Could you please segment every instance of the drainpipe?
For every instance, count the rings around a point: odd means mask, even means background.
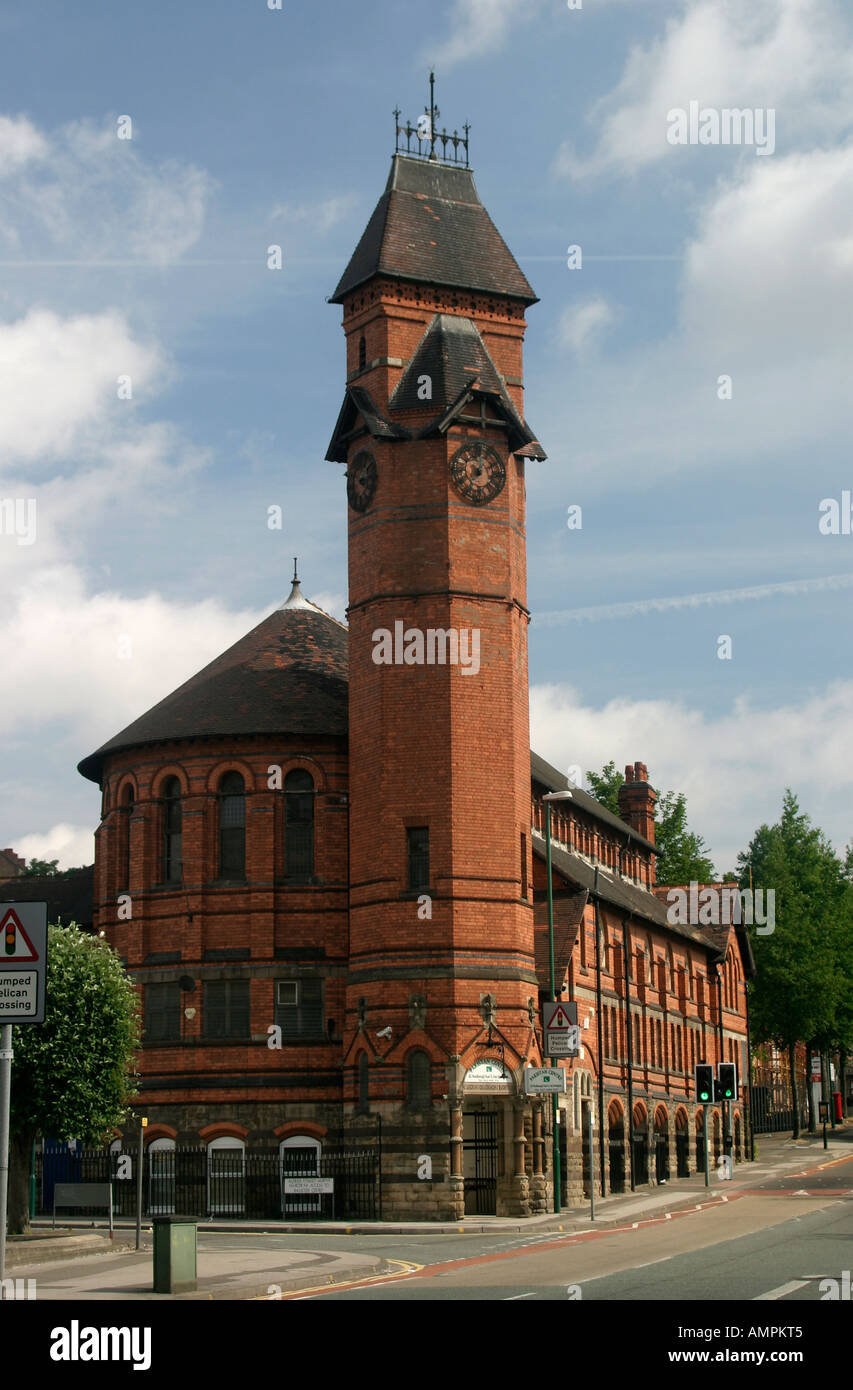
[[[603,1051],[603,1015],[600,938],[600,914],[598,890],[599,870],[596,866],[594,873],[594,885],[593,889],[595,922],[597,1032],[599,1158],[599,1169],[602,1198],[606,1195],[605,1186],[605,1143],[604,1120],[604,1074]]]
[[[633,1142],[633,1032],[630,1002],[630,967],[628,926],[627,921],[623,919],[623,944],[626,1014],[627,1077],[628,1119],[628,1133],[630,1168],[630,1186],[632,1192],[636,1190]]]
[[[749,1150],[751,1163],[755,1161],[755,1152],[752,1105],[752,1054],[749,1003],[749,989],[745,979],[743,983],[746,1003],[745,1010],[747,1041],[747,1076],[744,1082],[744,1093],[745,1113],[748,1124]]]

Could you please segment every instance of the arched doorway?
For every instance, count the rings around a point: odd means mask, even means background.
[[[625,1189],[625,1150],[624,1117],[621,1105],[616,1101],[612,1101],[608,1111],[608,1145],[609,1191],[613,1193],[622,1193]]]
[[[676,1112],[675,1123],[676,1167],[678,1177],[688,1177],[690,1173],[689,1160],[689,1137],[688,1116],[686,1110],[681,1108]]]
[[[147,1210],[150,1215],[169,1215],[175,1213],[175,1201],[176,1181],[175,1162],[176,1142],[170,1138],[158,1138],[150,1142],[145,1151],[148,1182],[148,1197]]]
[[[657,1183],[665,1182],[670,1178],[669,1129],[669,1119],[668,1114],[664,1106],[658,1106],[655,1113],[654,1122],[655,1150],[655,1173]]]
[[[639,1101],[635,1106],[633,1112],[632,1137],[634,1148],[634,1179],[636,1185],[649,1183],[649,1152],[648,1119],[646,1107]]]
[[[283,1216],[320,1214],[323,1204],[321,1194],[300,1192],[298,1182],[291,1186],[291,1180],[320,1177],[321,1144],[317,1139],[306,1135],[292,1135],[279,1142],[279,1157],[281,1212]]]

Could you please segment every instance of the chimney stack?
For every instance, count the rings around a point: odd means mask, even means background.
[[[625,767],[625,783],[619,788],[618,799],[620,815],[637,833],[654,844],[655,838],[655,828],[654,815],[656,796],[648,781],[648,773],[646,765],[639,761]]]

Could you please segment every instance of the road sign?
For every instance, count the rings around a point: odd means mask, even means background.
[[[545,1054],[552,1057],[578,1056],[580,1048],[580,1031],[578,1027],[578,1015],[576,1002],[550,1001],[543,1004],[543,1026],[545,1037]]]
[[[545,1093],[564,1094],[566,1090],[566,1074],[561,1068],[528,1068],[523,1073],[525,1094],[540,1094]]]
[[[334,1190],[334,1178],[284,1178],[284,1185],[285,1195],[298,1194],[331,1194]]]
[[[44,1022],[47,950],[47,902],[12,903],[0,903],[0,1024]]]

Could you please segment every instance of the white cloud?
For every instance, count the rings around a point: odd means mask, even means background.
[[[119,426],[122,412],[132,413],[130,402],[118,400],[117,377],[129,374],[135,392],[150,387],[163,364],[158,348],[134,341],[124,317],[116,311],[63,318],[49,309],[34,309],[23,318],[0,326],[0,418],[4,421],[0,438],[0,466],[8,467],[12,461],[34,462],[63,458],[79,452],[84,433],[96,426],[106,426],[111,416]]]
[[[94,834],[91,827],[82,827],[63,822],[52,826],[47,832],[22,834],[16,837],[15,851],[28,861],[33,858],[49,862],[56,858],[59,870],[93,864],[95,856]]]
[[[741,697],[726,714],[713,718],[680,702],[663,699],[635,701],[618,696],[599,709],[584,704],[578,692],[569,686],[543,685],[531,687],[531,740],[533,748],[559,769],[579,762],[584,770],[596,770],[612,759],[619,768],[640,759],[647,765],[653,786],[686,793],[689,825],[706,839],[718,873],[733,867],[737,852],[744,849],[760,823],[778,821],[785,786],[793,787],[801,806],[830,837],[839,851],[851,836],[849,808],[853,777],[853,765],[838,757],[838,749],[848,746],[853,725],[853,681],[840,681],[796,704],[782,705],[775,709],[758,708]]]
[[[252,611],[230,611],[213,599],[189,604],[169,602],[155,592],[135,599],[112,593],[87,594],[82,574],[71,565],[39,570],[5,612],[2,633],[3,649],[15,651],[15,700],[4,710],[3,737],[9,739],[57,720],[80,747],[82,757],[165,696],[254,627],[264,614]]]
[[[48,151],[47,142],[26,117],[11,118],[6,116],[0,116],[0,179],[26,164],[43,159]]]
[[[583,303],[570,305],[564,311],[559,322],[558,335],[561,346],[568,348],[580,356],[588,346],[597,342],[605,329],[613,322],[615,316],[612,308],[601,295]]]
[[[688,109],[692,99],[706,107],[773,108],[777,116],[777,139],[788,148],[819,143],[848,129],[853,86],[853,56],[845,13],[838,0],[752,0],[747,7],[738,0],[693,0],[679,17],[667,19],[662,37],[632,46],[617,86],[595,104],[588,118],[597,138],[590,156],[579,157],[570,141],[561,146],[556,163],[557,172],[575,179],[609,173],[631,174],[663,160],[708,159],[708,147],[676,147],[667,142],[667,113],[674,108]],[[742,151],[727,150],[726,158],[742,160]]]
[[[541,0],[524,0],[523,5],[517,0],[455,0],[451,13],[450,35],[443,44],[429,51],[432,60],[446,69],[459,62],[495,53],[505,45],[512,24],[524,18],[528,19],[541,8]]]
[[[0,255],[21,254],[21,248],[36,247],[39,261],[64,256],[76,262],[137,260],[162,265],[182,256],[200,238],[213,183],[205,171],[171,160],[155,165],[139,152],[136,140],[118,139],[115,124],[97,125],[89,120],[70,123],[52,134],[49,143],[29,122],[17,120],[11,133],[0,126],[0,170],[5,176],[0,218]]]
[[[291,204],[276,204],[270,215],[272,220],[281,220],[288,224],[308,224],[310,232],[321,236],[346,217],[357,201],[357,196],[353,193],[333,197],[313,203]]]

